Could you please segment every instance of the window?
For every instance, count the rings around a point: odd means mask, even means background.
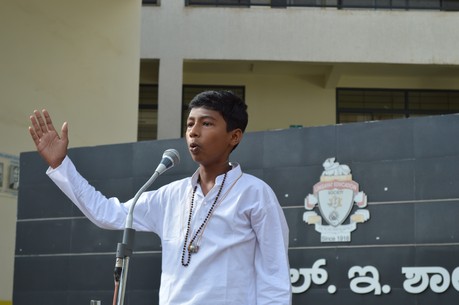
[[[459,0],[185,0],[185,5],[190,6],[224,6],[241,7],[260,6],[283,7],[334,7],[340,9],[399,9],[406,10],[417,9],[440,10],[459,10]]]
[[[410,90],[356,89],[343,89],[337,89],[337,123],[359,122],[377,120],[384,120],[419,116],[434,115],[455,113],[459,112],[459,91],[447,90]]]
[[[250,2],[249,0],[186,0],[185,3],[187,5],[202,5],[207,6],[205,5],[220,6],[247,6],[251,3]]]
[[[142,0],[142,5],[157,5],[159,4],[159,0]]]
[[[140,85],[139,90],[139,105],[138,128],[138,141],[153,140],[157,138],[157,127],[158,105],[158,85]]]

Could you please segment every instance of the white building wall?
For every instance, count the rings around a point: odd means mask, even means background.
[[[258,60],[321,62],[331,62],[445,64],[459,64],[458,38],[459,19],[456,12],[424,11],[358,10],[346,10],[310,8],[298,8],[274,9],[267,7],[235,8],[201,7],[185,7],[181,1],[163,1],[160,7],[143,7],[142,12],[142,37],[141,58],[159,58],[172,53],[187,59]]]

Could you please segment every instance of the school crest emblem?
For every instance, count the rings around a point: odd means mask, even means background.
[[[309,194],[305,199],[305,209],[307,210],[303,215],[303,219],[307,224],[314,225],[317,232],[321,233],[321,242],[351,242],[351,232],[357,228],[357,224],[365,222],[370,218],[370,212],[365,208],[367,205],[367,197],[364,192],[359,191],[359,184],[352,180],[351,169],[346,165],[342,165],[335,161],[335,158],[327,158],[323,164],[324,170],[320,178],[320,181],[313,186],[313,194]],[[347,224],[343,224],[350,215],[350,222]],[[318,207],[319,215],[313,210]],[[323,218],[328,225],[322,223]]]

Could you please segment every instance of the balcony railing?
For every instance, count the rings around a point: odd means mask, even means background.
[[[459,11],[459,0],[185,0],[185,4],[188,6],[221,6],[244,7],[256,6],[287,7],[316,7],[325,8],[329,7],[333,8],[344,9],[348,8],[353,9],[359,8],[366,9],[385,9],[408,10],[438,10]]]

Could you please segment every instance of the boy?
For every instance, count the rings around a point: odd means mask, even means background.
[[[160,236],[162,243],[162,270],[160,290],[160,305],[263,305],[268,304],[287,305],[291,303],[291,290],[288,257],[288,229],[285,218],[274,193],[269,186],[257,178],[243,173],[239,164],[228,161],[230,153],[240,142],[248,122],[247,105],[230,91],[209,91],[197,95],[190,103],[187,123],[186,140],[191,157],[200,166],[192,176],[166,185],[157,190],[143,193],[135,206],[133,228],[142,231],[152,231]],[[47,111],[43,109],[43,115],[36,110],[30,118],[33,126],[29,130],[39,153],[50,166],[47,173],[56,184],[81,210],[94,224],[107,229],[123,229],[131,201],[121,204],[117,198],[107,198],[93,188],[77,171],[67,155],[68,139],[68,127],[66,122],[62,127],[62,138],[57,134]]]

